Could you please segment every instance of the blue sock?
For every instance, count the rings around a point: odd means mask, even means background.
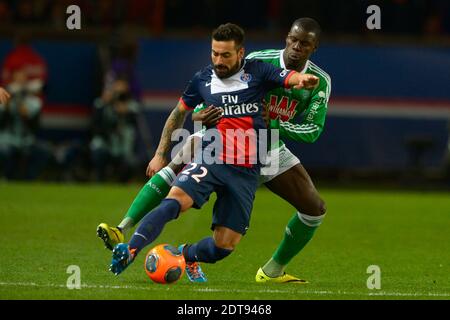
[[[232,250],[225,249],[217,247],[212,237],[207,237],[192,245],[187,245],[183,251],[185,258],[186,262],[199,262],[214,263],[221,260],[227,256],[232,253]]]
[[[136,255],[146,246],[153,242],[161,233],[163,228],[166,223],[177,218],[180,211],[180,205],[178,201],[174,199],[164,199],[159,206],[145,216],[133,235],[129,242],[130,249],[136,249],[135,254]]]

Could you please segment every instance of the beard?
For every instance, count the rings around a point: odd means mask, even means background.
[[[227,78],[231,76],[236,73],[239,69],[241,64],[239,60],[235,65],[230,68],[224,65],[214,65],[214,70],[219,79]]]

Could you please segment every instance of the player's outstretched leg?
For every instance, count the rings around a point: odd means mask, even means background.
[[[117,226],[125,233],[141,221],[142,218],[149,212],[158,206],[161,202],[168,194],[172,184],[176,178],[176,174],[172,168],[174,168],[177,172],[181,169],[181,165],[175,169],[172,163],[162,169],[152,177],[140,191],[134,200],[121,223]]]
[[[192,158],[196,149],[200,146],[202,140],[201,136],[191,135],[183,147],[169,164],[153,176],[144,186],[137,195],[120,224],[116,228],[112,228],[104,223],[100,224],[97,228],[97,234],[104,243],[106,248],[111,250],[117,244],[124,241],[124,237],[130,229],[140,222],[143,217],[161,203],[162,200],[168,195],[170,188],[177,175]],[[119,235],[116,238],[115,234]]]
[[[124,242],[124,236],[128,230],[135,226],[145,215],[161,203],[162,199],[166,197],[170,189],[170,187],[176,176],[173,170],[168,166],[167,166],[154,175],[142,188],[134,200],[122,222],[116,227],[110,227],[105,223],[101,223],[97,228],[97,235],[103,242],[106,248],[111,250],[118,244]]]
[[[312,238],[315,232],[322,222],[326,212],[325,204],[319,195],[314,185],[306,171],[302,165],[298,164],[266,183],[266,185],[270,190],[286,200],[298,210],[292,217],[288,224],[282,241],[270,260],[258,271],[255,278],[257,282],[273,282],[277,283],[296,282],[291,280],[299,278],[287,275],[284,271],[289,262],[303,249]],[[308,283],[299,279],[298,283]]]
[[[177,174],[192,160],[195,150],[201,145],[202,137],[195,134],[189,137],[183,147],[175,156],[171,162],[152,177],[146,185],[140,191],[130,207],[127,213],[121,222],[117,227],[125,234],[133,227],[149,212],[159,205],[163,199],[167,196],[171,186],[175,179]]]
[[[159,206],[145,216],[128,244],[121,243],[115,246],[113,250],[112,260],[110,270],[117,275],[121,273],[134,259],[143,248],[153,242],[158,237],[166,223],[178,217],[181,207],[179,202],[174,199],[164,199]]]

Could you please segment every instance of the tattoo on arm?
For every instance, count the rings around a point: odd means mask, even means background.
[[[167,120],[163,129],[159,145],[156,152],[157,156],[165,157],[168,153],[170,149],[171,143],[171,137],[173,132],[177,129],[182,127],[184,123],[186,116],[186,112],[180,110],[179,105],[172,111]]]

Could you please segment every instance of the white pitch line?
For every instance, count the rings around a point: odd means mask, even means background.
[[[338,291],[322,290],[283,290],[264,289],[260,290],[254,290],[236,289],[232,290],[208,288],[192,288],[191,291],[200,292],[205,292],[248,293],[292,293],[301,294],[324,295],[351,295],[374,296],[386,296],[409,297],[450,297],[450,293],[435,293],[431,292],[425,293],[420,293],[384,292],[385,291],[367,293],[361,292]],[[165,288],[162,286],[153,286],[145,287],[121,285],[94,285],[82,284],[80,288],[91,289],[130,289],[135,290],[158,291],[164,290],[165,291],[175,290],[178,288],[167,286]],[[31,282],[27,283],[23,282],[0,282],[0,286],[21,287],[37,287],[60,288],[68,289],[66,285],[58,284],[39,284]]]

